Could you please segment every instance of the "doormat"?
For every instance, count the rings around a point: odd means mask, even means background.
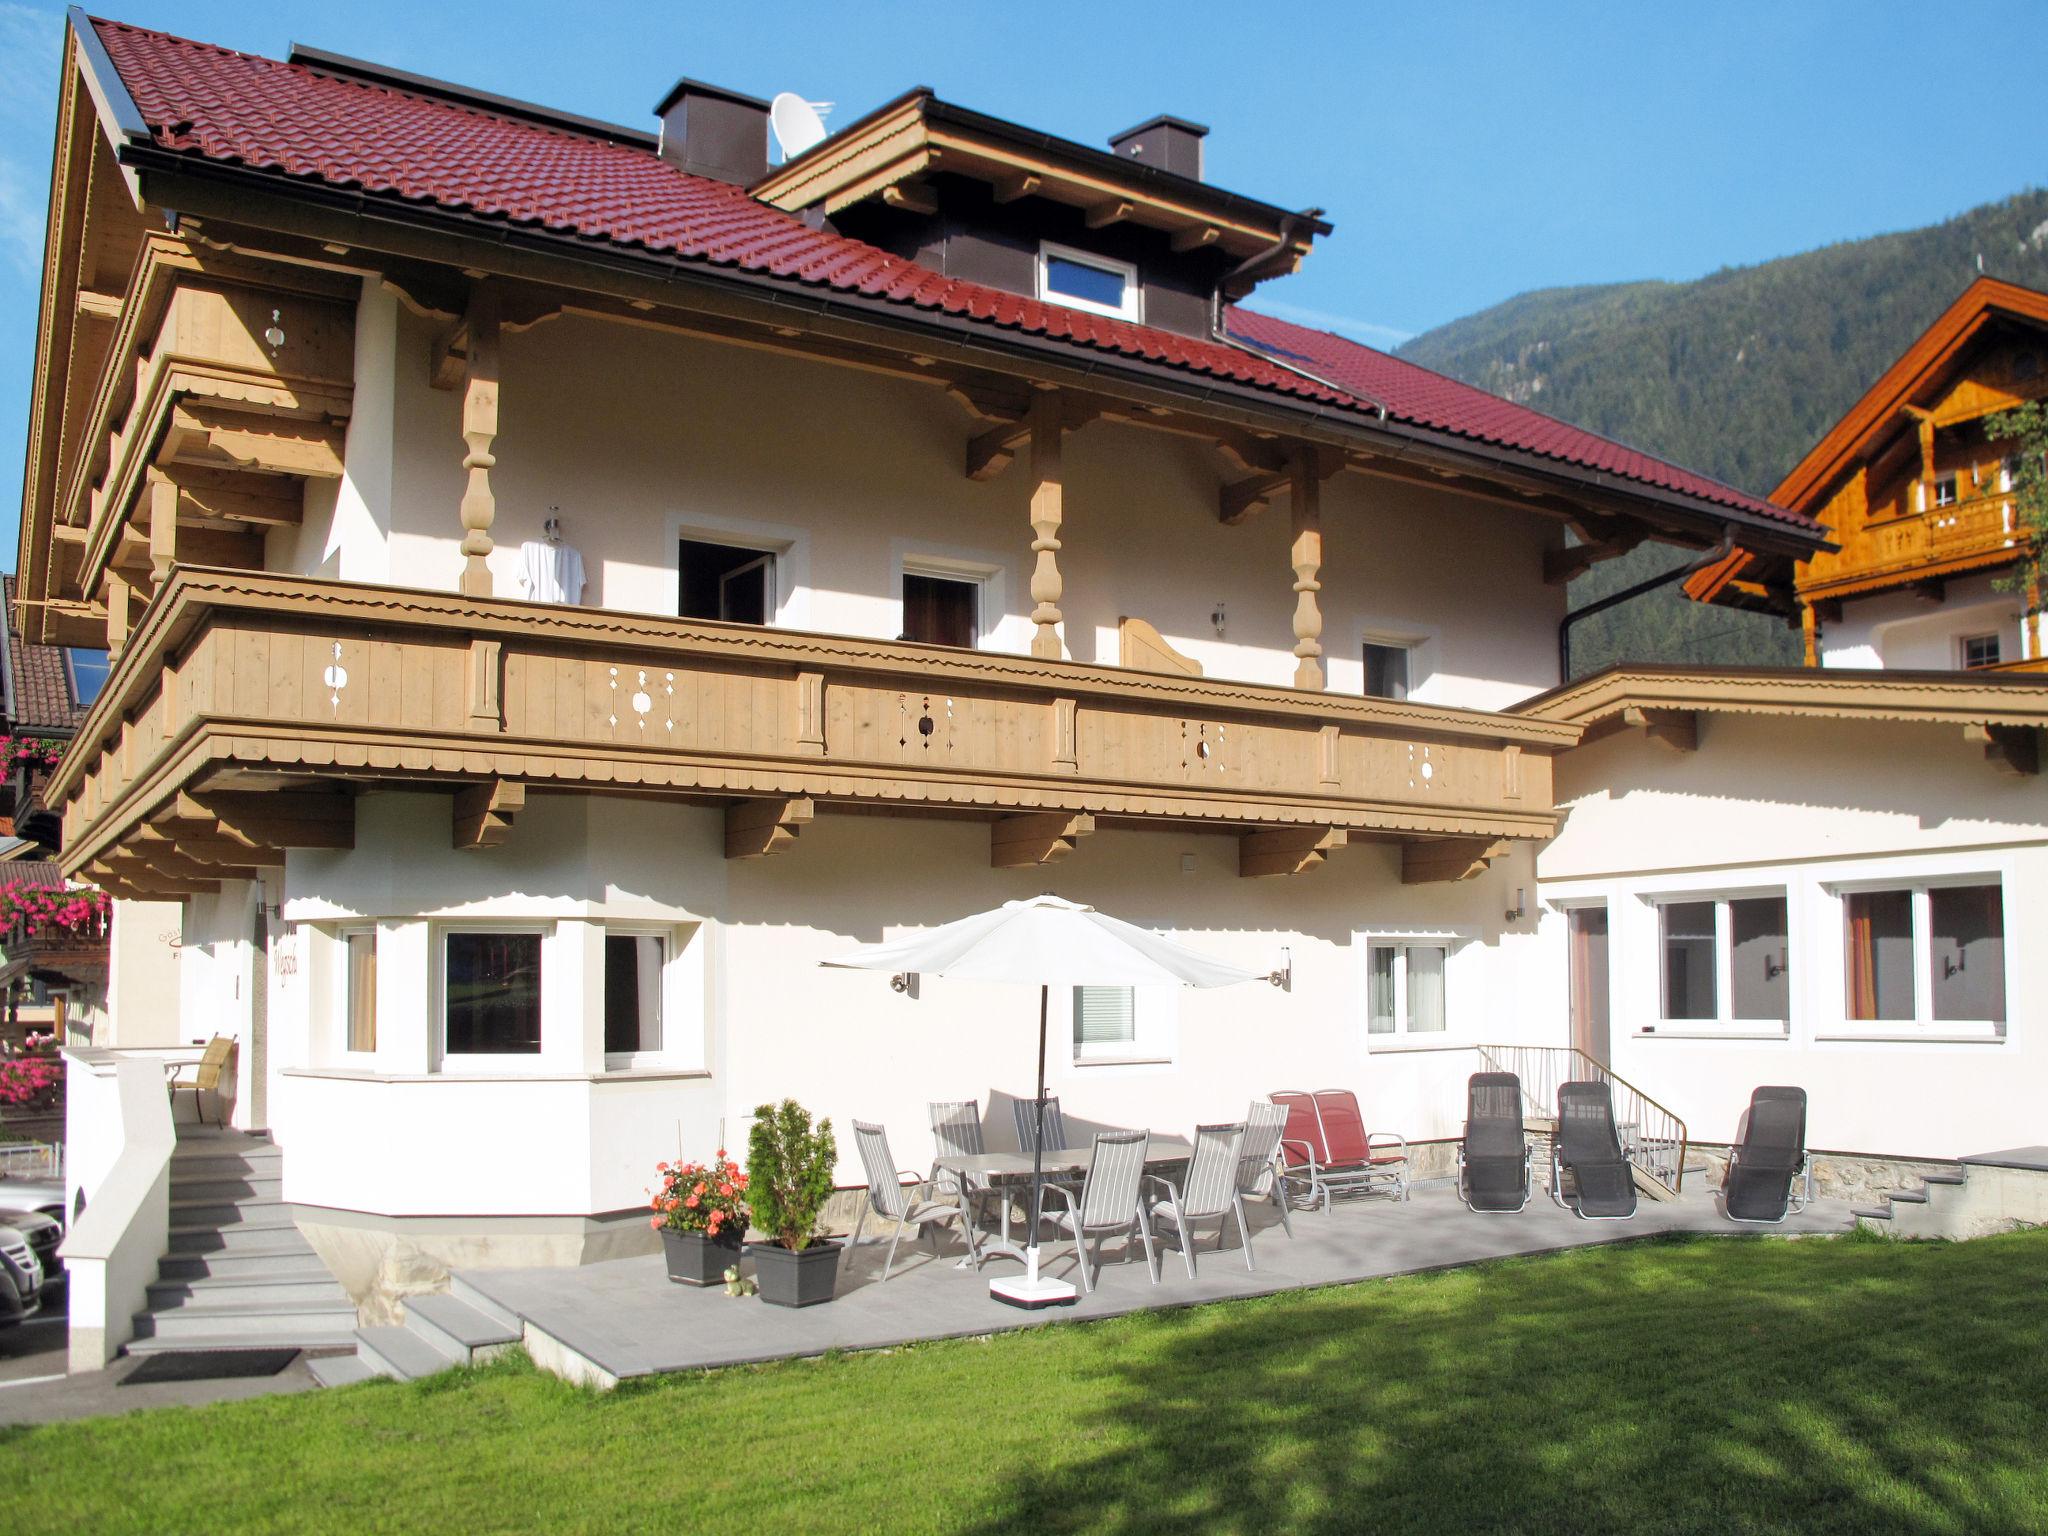
[[[260,1349],[228,1349],[148,1354],[118,1382],[121,1386],[218,1379],[249,1378],[274,1375],[286,1368],[301,1352],[295,1348],[268,1348]]]

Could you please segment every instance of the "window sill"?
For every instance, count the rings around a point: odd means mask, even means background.
[[[1940,1033],[1920,1030],[1882,1031],[1861,1030],[1851,1031],[1816,1032],[1815,1041],[1828,1043],[1947,1044],[1998,1046],[2008,1043],[2009,1035],[1985,1033]]]
[[[1632,1031],[1632,1038],[1640,1040],[1675,1039],[1693,1041],[1706,1040],[1761,1041],[1782,1042],[1791,1038],[1786,1028],[1748,1028],[1732,1026],[1724,1028],[1673,1028],[1661,1027]]]
[[[1475,1049],[1478,1042],[1460,1038],[1430,1039],[1426,1041],[1418,1037],[1388,1036],[1367,1038],[1368,1054],[1397,1054],[1468,1050]]]
[[[1136,1066],[1173,1066],[1173,1058],[1160,1056],[1089,1056],[1075,1059],[1072,1064],[1076,1068],[1107,1066],[1121,1067]]]
[[[284,1077],[390,1084],[436,1083],[445,1084],[529,1084],[576,1082],[589,1083],[705,1079],[712,1075],[708,1069],[688,1067],[609,1069],[597,1073],[538,1070],[441,1071],[421,1073],[383,1072],[370,1069],[340,1066],[312,1066],[281,1069]]]

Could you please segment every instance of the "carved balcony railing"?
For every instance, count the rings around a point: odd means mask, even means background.
[[[78,919],[60,922],[17,913],[0,930],[0,963],[10,970],[18,964],[27,973],[47,980],[96,987],[106,982],[111,928],[110,913],[103,908]]]
[[[1798,583],[1803,596],[1821,598],[1995,565],[2016,557],[2026,540],[2010,493],[1989,493],[1910,515],[1882,519],[1838,533],[1839,553],[1814,556]]]
[[[1551,756],[1579,738],[1571,723],[972,651],[272,575],[181,568],[150,605],[48,792],[64,810],[65,867],[129,894],[180,894],[281,861],[283,847],[351,847],[348,790],[366,781],[438,785],[455,793],[458,844],[504,838],[529,786],[673,795],[727,806],[727,855],[760,855],[787,845],[817,811],[843,806],[978,817],[992,822],[993,862],[1017,867],[1061,856],[1101,821],[1203,826],[1240,835],[1244,874],[1282,874],[1309,867],[1351,838],[1402,842],[1404,880],[1463,879],[1519,840],[1553,833]]]

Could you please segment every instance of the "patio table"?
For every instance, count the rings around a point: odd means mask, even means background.
[[[997,1152],[940,1157],[935,1166],[959,1175],[963,1188],[969,1179],[993,1186],[1011,1186],[1021,1182],[1028,1186],[1033,1170],[1033,1158],[1026,1152]],[[1092,1145],[1080,1147],[1044,1149],[1039,1163],[1044,1178],[1085,1175],[1092,1161]],[[978,1253],[962,1259],[956,1267],[976,1267],[980,1261],[991,1257],[1026,1258],[1025,1248],[1010,1237],[1009,1200],[1004,1199],[1002,1235],[981,1239]],[[1183,1137],[1155,1135],[1149,1138],[1146,1160],[1147,1171],[1186,1161],[1192,1156],[1193,1145]]]

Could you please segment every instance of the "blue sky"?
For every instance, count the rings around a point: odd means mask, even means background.
[[[1848,238],[1924,224],[2048,180],[2048,99],[2028,74],[2048,43],[2048,5],[1720,2],[1704,6],[1472,3],[1227,5],[1206,3],[893,4],[556,4],[269,0],[263,4],[102,0],[101,13],[276,57],[294,40],[626,123],[652,126],[651,105],[683,73],[765,95],[784,88],[834,103],[841,123],[911,85],[1090,144],[1161,110],[1209,123],[1209,179],[1286,206],[1323,206],[1338,228],[1295,277],[1260,290],[1261,307],[1382,345],[1537,287],[1645,278],[1683,279]],[[0,487],[0,560],[12,561],[62,25],[62,7],[0,0]]]

